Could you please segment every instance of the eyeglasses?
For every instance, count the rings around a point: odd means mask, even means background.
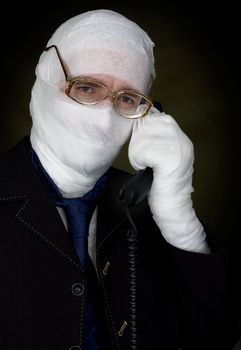
[[[69,97],[78,103],[86,105],[94,105],[99,103],[105,100],[106,98],[111,97],[114,107],[117,113],[126,118],[132,119],[141,118],[147,115],[150,109],[153,105],[152,101],[147,97],[140,93],[130,89],[124,89],[120,91],[112,92],[107,85],[97,80],[90,77],[85,76],[75,77],[71,78],[67,71],[67,67],[65,65],[58,49],[56,45],[52,45],[44,49],[47,51],[53,47],[56,51],[57,55],[64,73],[66,82],[65,91],[68,97]]]

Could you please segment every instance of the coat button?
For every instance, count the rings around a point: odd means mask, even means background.
[[[72,294],[75,296],[79,296],[83,295],[84,291],[84,285],[80,283],[74,283],[71,288]],[[75,350],[75,349],[74,347],[73,350]],[[77,347],[76,349],[77,350]]]
[[[104,274],[102,275],[107,275],[107,270],[109,269],[110,263],[111,262],[107,261],[102,272]]]
[[[70,347],[69,350],[81,350],[81,347],[77,345],[74,345]]]

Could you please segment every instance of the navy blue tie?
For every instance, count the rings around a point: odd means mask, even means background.
[[[93,189],[82,197],[78,198],[63,198],[58,189],[41,164],[35,152],[31,146],[30,151],[30,157],[35,168],[41,177],[47,189],[56,206],[63,208],[66,215],[68,226],[68,233],[72,241],[80,261],[80,263],[84,270],[87,281],[87,291],[86,312],[84,340],[85,350],[102,350],[107,348],[106,343],[106,323],[104,310],[102,308],[102,302],[100,298],[100,292],[96,274],[93,264],[88,253],[88,238],[89,224],[99,198],[104,190],[107,179],[107,174],[103,175],[97,182]]]
[[[59,196],[54,198],[55,206],[63,208],[66,215],[68,226],[68,231],[73,243],[82,266],[85,269],[88,263],[88,234],[90,221],[96,206],[99,197],[102,193],[105,186],[106,176],[103,176],[96,184],[94,188],[89,192],[82,197],[78,198],[64,198]],[[53,193],[52,196],[53,199]]]

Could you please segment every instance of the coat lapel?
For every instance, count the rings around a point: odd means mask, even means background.
[[[28,231],[28,234],[33,234],[38,239],[76,268],[82,271],[77,255],[63,223],[55,206],[49,196],[39,176],[35,171],[28,156],[29,142],[29,138],[25,138],[12,150],[2,159],[1,166],[1,181],[4,185],[4,189],[1,194],[0,199],[1,202],[16,202],[17,206],[12,213],[13,217]]]

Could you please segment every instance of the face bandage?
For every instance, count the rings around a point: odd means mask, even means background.
[[[97,180],[108,169],[123,145],[128,139],[132,131],[133,121],[119,116],[114,110],[112,104],[89,106],[82,105],[72,100],[64,93],[65,79],[64,74],[55,51],[52,49],[43,53],[36,68],[36,79],[32,92],[30,107],[33,124],[30,137],[32,145],[46,171],[53,180],[65,197],[71,198],[81,196],[93,188]],[[121,15],[109,10],[98,10],[85,13],[75,17],[62,24],[56,31],[48,42],[47,46],[53,45],[57,46],[72,77],[76,76],[96,74],[104,74],[126,82],[131,88],[145,92],[150,81],[154,75],[153,43],[144,31],[133,22]]]

